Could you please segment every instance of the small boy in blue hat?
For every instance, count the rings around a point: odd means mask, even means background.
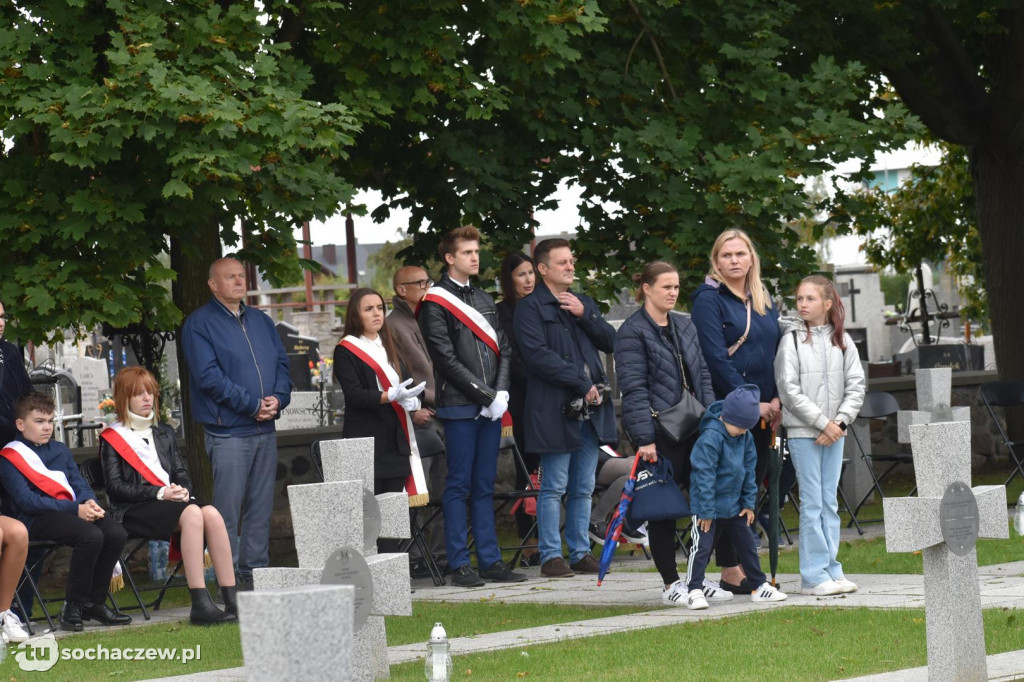
[[[704,590],[705,573],[713,547],[717,525],[720,535],[727,535],[732,538],[742,567],[749,581],[759,587],[750,594],[753,602],[772,602],[785,600],[788,596],[769,584],[761,567],[753,535],[747,527],[753,523],[757,489],[755,474],[756,453],[753,438],[749,431],[760,419],[760,391],[756,385],[746,384],[735,389],[722,400],[709,406],[701,422],[701,433],[691,453],[690,505],[693,511],[692,544],[687,572],[687,591],[685,605],[690,609],[705,609],[709,606]],[[723,590],[714,590],[717,600],[731,600],[732,594]]]

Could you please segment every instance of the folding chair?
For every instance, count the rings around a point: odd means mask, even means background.
[[[861,456],[872,479],[872,485],[852,511],[848,528],[856,523],[859,529],[861,524],[881,521],[882,519],[858,521],[857,514],[876,490],[880,497],[886,497],[880,483],[900,465],[913,463],[912,455],[900,452],[869,454],[857,434],[857,429],[848,429],[852,434]],[[859,414],[859,419],[872,420],[886,420],[900,409],[894,396],[887,392],[867,392]],[[880,475],[876,475],[874,463],[883,463],[889,465]],[[913,495],[916,490],[916,485],[910,494]]]
[[[524,474],[527,481],[526,488],[522,490],[512,490],[504,492],[494,491],[493,500],[497,502],[494,513],[496,517],[506,506],[514,506],[517,501],[524,501],[531,498],[536,499],[539,493],[538,489],[534,487],[524,460],[513,436],[502,436],[499,445],[499,457],[502,451],[509,451],[513,459],[513,463],[519,472]],[[513,567],[517,566],[523,550],[530,545],[522,541],[516,544],[498,548],[503,552],[515,550],[510,565]],[[525,537],[529,538],[536,530],[537,526],[536,517]],[[471,549],[475,543],[475,539],[470,539],[469,548]]]
[[[139,589],[127,565],[143,547],[147,546],[150,540],[163,538],[152,538],[129,534],[127,539],[129,543],[136,542],[127,552],[123,552],[119,560],[124,581],[133,594],[136,604],[123,607],[118,605],[112,593],[107,593],[116,611],[122,611],[139,609],[146,621],[152,619],[148,609],[158,610],[168,589],[188,585],[184,581],[174,582],[182,566],[182,561],[178,562],[162,585]],[[80,464],[80,471],[84,479],[97,494],[104,490],[105,484],[102,464],[98,456],[86,460]],[[158,591],[160,592],[153,601],[147,603],[143,600],[141,592]]]
[[[1005,417],[1007,409],[1024,405],[1024,382],[999,381],[981,384],[981,395],[1007,449],[1014,466],[1013,470],[1004,485],[1008,487],[1013,479],[1019,474],[1024,478],[1024,468],[1022,468],[1022,457],[1024,457],[1024,440],[1012,440],[1008,434],[1008,427],[1004,427],[1004,423],[995,416],[994,406],[1003,408]],[[1018,447],[1022,450],[1021,455],[1017,451]]]
[[[35,620],[46,620],[50,629],[55,631],[56,627],[53,619],[48,610],[46,604],[58,601],[63,601],[63,597],[47,599],[43,597],[38,588],[38,579],[45,561],[61,546],[57,542],[45,540],[30,540],[28,544],[28,554],[21,578],[15,591],[14,598],[15,604],[22,614],[22,619],[28,629],[30,636],[35,634],[31,624],[32,620],[31,614],[34,603],[38,603],[44,614]]]

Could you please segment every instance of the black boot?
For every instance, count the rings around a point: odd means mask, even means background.
[[[238,615],[237,600],[237,586],[232,586],[228,587],[222,586],[220,588],[221,595],[224,605],[224,610],[225,614],[232,616],[232,620],[237,620]]]
[[[69,631],[78,632],[82,631],[84,628],[82,613],[82,603],[74,601],[66,601],[60,615],[59,620],[62,628]]]
[[[227,622],[235,619],[219,609],[215,606],[209,593],[205,587],[200,588],[189,589],[192,603],[192,607],[190,613],[190,623],[197,625],[206,625],[217,624]]]

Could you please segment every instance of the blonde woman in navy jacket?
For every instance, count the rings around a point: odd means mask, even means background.
[[[755,480],[761,482],[767,471],[771,435],[781,419],[781,408],[774,376],[774,358],[779,339],[778,314],[761,279],[760,260],[749,237],[743,230],[731,229],[723,232],[716,238],[710,254],[710,271],[705,281],[692,296],[692,319],[697,328],[703,355],[710,370],[716,401],[742,385],[753,384],[759,387],[761,420],[751,431],[757,453]],[[717,545],[716,564],[722,568],[722,588],[738,593],[748,593],[758,586],[743,585],[743,574],[731,542],[725,541]],[[748,303],[750,324],[747,329]]]

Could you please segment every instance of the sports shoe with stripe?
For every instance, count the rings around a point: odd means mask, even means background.
[[[751,593],[751,598],[752,602],[776,602],[785,600],[789,597],[766,581],[758,588]]]
[[[709,602],[722,602],[732,600],[734,596],[733,593],[722,589],[716,582],[705,578],[703,584],[702,590],[704,595]]]
[[[709,609],[708,603],[701,589],[696,589],[688,592],[686,603],[687,608],[693,610]]]
[[[678,580],[664,590],[662,596],[663,603],[667,605],[684,605],[687,597],[687,586],[682,580]]]

